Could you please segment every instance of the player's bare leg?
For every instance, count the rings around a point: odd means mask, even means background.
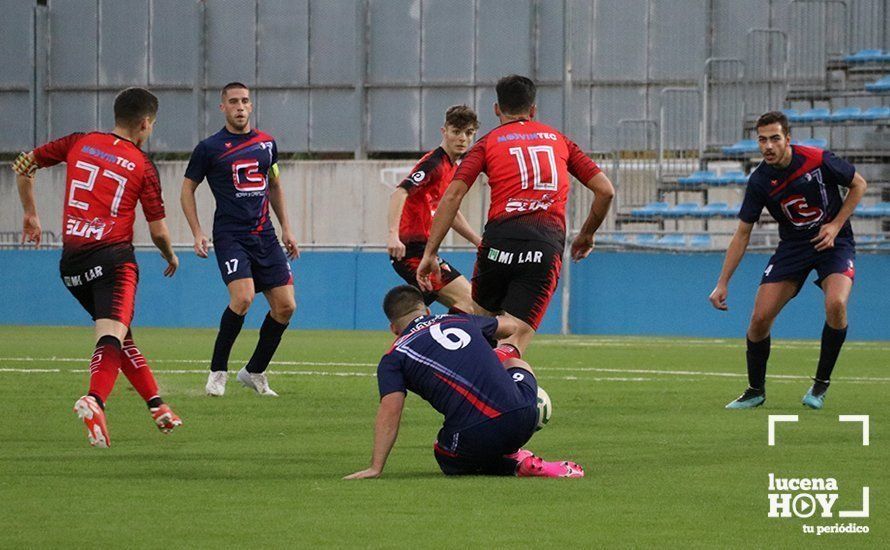
[[[829,386],[831,376],[839,354],[845,340],[847,331],[847,306],[853,283],[852,279],[841,273],[830,274],[821,284],[825,297],[826,322],[823,328],[819,361],[814,382],[803,398],[802,402],[805,406],[815,409],[821,409],[824,404],[825,395]]]
[[[246,366],[239,371],[238,380],[245,386],[255,390],[258,394],[277,398],[278,394],[269,387],[266,370],[296,309],[293,284],[288,284],[265,290],[264,294],[271,308],[261,327],[258,341],[254,352]]]
[[[784,307],[796,293],[798,289],[797,281],[786,280],[772,283],[761,284],[756,295],[754,307],[746,336],[747,344],[746,358],[748,377],[748,387],[742,395],[725,406],[729,409],[748,409],[757,407],[765,403],[765,380],[767,365],[771,347],[770,332],[773,322]]]
[[[437,301],[449,308],[455,308],[465,313],[474,314],[476,311],[474,302],[471,296],[471,287],[470,282],[462,276],[450,282],[439,290]]]
[[[516,330],[512,335],[500,341],[498,345],[502,346],[506,344],[511,345],[516,349],[521,356],[525,351],[527,347],[530,343],[536,332],[528,323],[504,311],[503,315],[515,322]]]
[[[500,341],[494,351],[502,363],[512,358],[519,359],[522,353],[515,343],[508,341],[508,338]],[[503,312],[492,312],[479,305],[476,301],[472,301],[474,309],[476,315],[492,317],[503,315],[509,316],[510,318],[518,321],[518,319]]]
[[[211,396],[224,396],[228,372],[228,363],[232,347],[243,325],[244,318],[248,311],[255,296],[255,288],[253,279],[248,277],[234,280],[227,285],[230,299],[229,303],[221,318],[219,330],[215,343],[211,363],[211,369],[205,389],[206,393]]]
[[[129,327],[118,321],[106,318],[99,318],[95,323],[96,346],[90,364],[90,385],[88,393],[77,400],[74,406],[74,411],[83,422],[87,431],[87,437],[92,447],[105,448],[110,447],[110,439],[104,410],[106,401],[113,388],[121,366],[122,344]]]

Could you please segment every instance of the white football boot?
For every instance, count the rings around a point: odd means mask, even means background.
[[[277,393],[269,387],[267,375],[264,373],[251,373],[247,371],[245,366],[238,372],[237,379],[241,384],[256,391],[260,395],[270,397],[278,397]]]
[[[207,395],[219,397],[224,396],[227,379],[228,371],[210,371],[205,388]]]

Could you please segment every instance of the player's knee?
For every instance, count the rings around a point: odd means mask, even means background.
[[[295,312],[296,308],[295,302],[288,302],[281,304],[277,304],[272,308],[274,317],[278,319],[285,319],[289,320]]]
[[[235,296],[232,296],[230,300],[230,309],[235,313],[242,316],[248,312],[253,300],[253,296],[247,295],[239,295]]]
[[[752,315],[748,331],[750,336],[759,337],[754,340],[756,341],[760,339],[769,333],[773,319],[773,317],[760,312],[754,312]]]
[[[841,298],[833,297],[826,299],[825,308],[827,317],[832,320],[843,320],[846,316],[846,301]]]

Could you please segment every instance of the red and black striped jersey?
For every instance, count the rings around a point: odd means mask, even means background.
[[[34,155],[39,167],[49,167],[64,161],[67,165],[66,184],[63,214],[63,243],[65,255],[115,245],[132,245],[136,203],[141,203],[145,217],[149,222],[164,219],[165,212],[158,172],[148,156],[132,142],[112,133],[91,132],[71,134],[34,149]]]
[[[519,120],[501,125],[487,134],[476,143],[465,156],[454,177],[471,187],[481,171],[488,175],[491,192],[491,203],[484,235],[529,240],[539,240],[563,245],[566,231],[565,208],[570,186],[569,174],[585,183],[600,172],[600,168],[574,143],[552,127],[535,121]]]
[[[421,242],[425,243],[429,237],[433,217],[443,193],[453,176],[457,166],[441,146],[425,154],[411,172],[398,186],[408,191],[408,196],[405,202],[399,225],[399,239],[405,244]]]

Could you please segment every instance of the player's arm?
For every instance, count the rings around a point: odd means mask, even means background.
[[[34,181],[34,174],[38,167],[33,152],[21,153],[11,167],[15,173],[19,197],[23,208],[23,225],[22,244],[30,242],[39,247],[42,229],[37,212],[33,189]]]
[[[458,210],[451,227],[459,234],[472,244],[478,248],[481,244],[481,238],[470,225],[460,210]]]
[[[172,241],[166,223],[164,219],[149,221],[149,229],[152,241],[168,264],[164,271],[164,276],[168,277],[172,277],[178,268],[179,261],[172,247]]]
[[[594,235],[606,217],[615,194],[614,188],[608,177],[602,171],[596,174],[583,184],[594,193],[594,199],[587,217],[571,246],[571,257],[576,262],[587,257],[594,248]]]
[[[744,221],[740,221],[737,229],[732,238],[727,250],[722,268],[715,288],[710,295],[709,299],[713,306],[718,309],[724,311],[728,309],[726,302],[729,281],[740,263],[746,251],[754,224]]]
[[[195,252],[200,258],[208,258],[208,240],[201,226],[198,215],[195,194],[196,190],[200,183],[184,177],[180,198],[181,207],[190,227],[194,240],[194,248]]]
[[[370,468],[348,475],[343,479],[352,479],[375,478],[380,476],[397,437],[402,412],[405,400],[405,393],[398,391],[385,395],[381,400],[376,416],[374,446]]]
[[[282,232],[282,239],[288,258],[293,259],[298,258],[300,253],[296,239],[292,232],[288,218],[283,188],[280,182],[279,171],[277,163],[274,163],[269,170],[269,197],[271,205],[280,223]]]
[[[400,260],[405,256],[406,252],[405,244],[399,240],[399,225],[404,206],[408,196],[408,190],[399,185],[391,194],[388,207],[388,227],[387,252],[390,257]]]
[[[417,269],[417,281],[421,288],[431,292],[433,287],[430,277],[437,276],[440,270],[437,259],[437,254],[442,241],[453,224],[463,198],[469,190],[469,186],[462,180],[453,180],[449,185],[440,201],[435,215],[433,219],[429,238],[424,252],[424,256]]]
[[[849,186],[849,191],[837,215],[832,221],[821,226],[818,235],[811,240],[818,251],[825,250],[834,247],[834,240],[840,230],[849,218],[864,195],[867,188],[867,184],[864,178],[856,171]]]

